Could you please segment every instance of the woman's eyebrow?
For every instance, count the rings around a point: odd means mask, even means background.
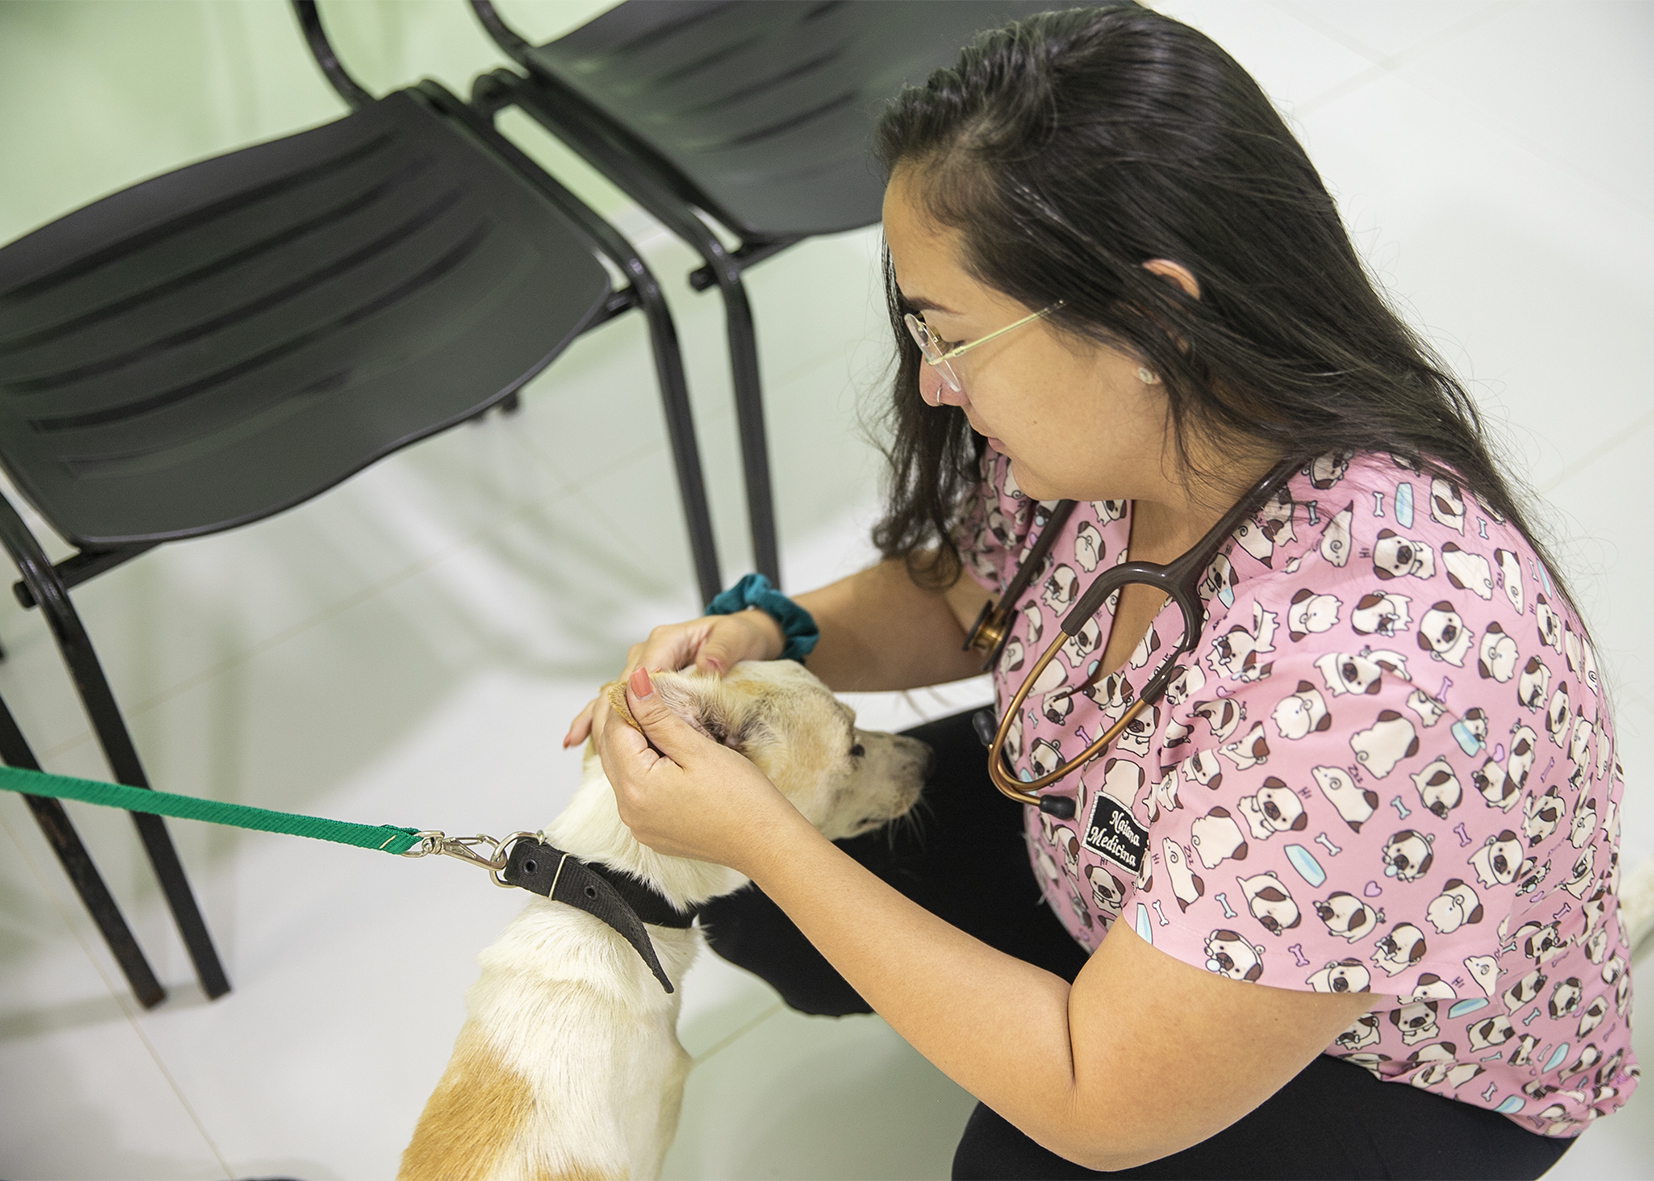
[[[960,315],[961,313],[930,300],[922,296],[910,296],[903,293],[902,298],[905,303],[915,310],[920,312],[933,310],[948,315]]]

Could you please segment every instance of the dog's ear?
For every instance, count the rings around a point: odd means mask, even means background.
[[[617,717],[627,725],[641,733],[641,727],[629,707],[626,697],[626,687],[623,681],[618,680],[604,685],[604,692],[611,710]]]
[[[743,724],[736,716],[719,683],[709,678],[691,677],[661,677],[655,681],[667,706],[691,726],[721,745],[745,754],[750,737],[751,724]]]

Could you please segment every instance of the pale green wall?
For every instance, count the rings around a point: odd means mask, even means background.
[[[309,58],[287,0],[0,0],[0,244],[115,189],[197,159],[339,117],[346,110]],[[321,0],[323,19],[346,68],[376,94],[431,75],[464,95],[472,76],[507,61],[478,26],[465,0]],[[612,6],[617,0],[501,0],[500,12],[535,41],[551,39]],[[608,215],[626,202],[579,166],[561,167],[560,153],[537,151],[580,194]]]

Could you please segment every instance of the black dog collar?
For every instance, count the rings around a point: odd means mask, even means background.
[[[501,880],[591,914],[626,938],[669,994],[675,990],[660,965],[644,923],[683,929],[692,925],[695,915],[677,910],[668,900],[632,876],[595,863],[588,863],[548,844],[524,836],[512,845]]]

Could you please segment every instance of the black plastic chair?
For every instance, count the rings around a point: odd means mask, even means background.
[[[773,0],[629,0],[553,42],[534,46],[509,27],[489,0],[470,0],[481,22],[499,46],[528,71],[528,79],[505,69],[480,78],[474,94],[488,102],[515,105],[562,139],[701,255],[705,265],[689,276],[697,291],[717,286],[723,298],[756,566],[779,585],[778,555],[753,317],[741,278],[742,270],[805,238],[869,225],[879,219],[885,179],[867,149],[872,118],[904,84],[923,82],[933,69],[952,64],[973,34],[1051,8],[1050,0]],[[696,210],[713,218],[740,240],[728,250]]]
[[[25,607],[42,606],[117,781],[148,787],[138,755],[68,590],[156,545],[241,526],[303,502],[394,450],[473,417],[513,395],[583,332],[634,306],[646,315],[703,601],[721,586],[676,332],[654,276],[622,237],[493,130],[490,120],[429,80],[374,100],[344,73],[327,43],[313,0],[294,3],[317,62],[353,112],[324,126],[194,164],[97,201],[0,249],[0,464],[49,525],[79,551],[54,567],[13,506],[0,496],[0,540],[23,574],[15,589]],[[218,997],[230,987],[162,819],[133,816],[207,995]],[[113,906],[61,808],[47,816],[32,804],[140,998],[148,1006],[164,995],[129,932],[117,939],[105,919]],[[0,720],[0,758],[30,760],[27,749],[8,717]],[[614,290],[600,255],[630,280]]]
[[[133,988],[134,994],[145,1007],[152,1007],[165,998],[165,990],[158,981],[60,801],[48,797],[24,796],[24,800]],[[0,763],[28,770],[42,769],[5,702],[0,699]]]

